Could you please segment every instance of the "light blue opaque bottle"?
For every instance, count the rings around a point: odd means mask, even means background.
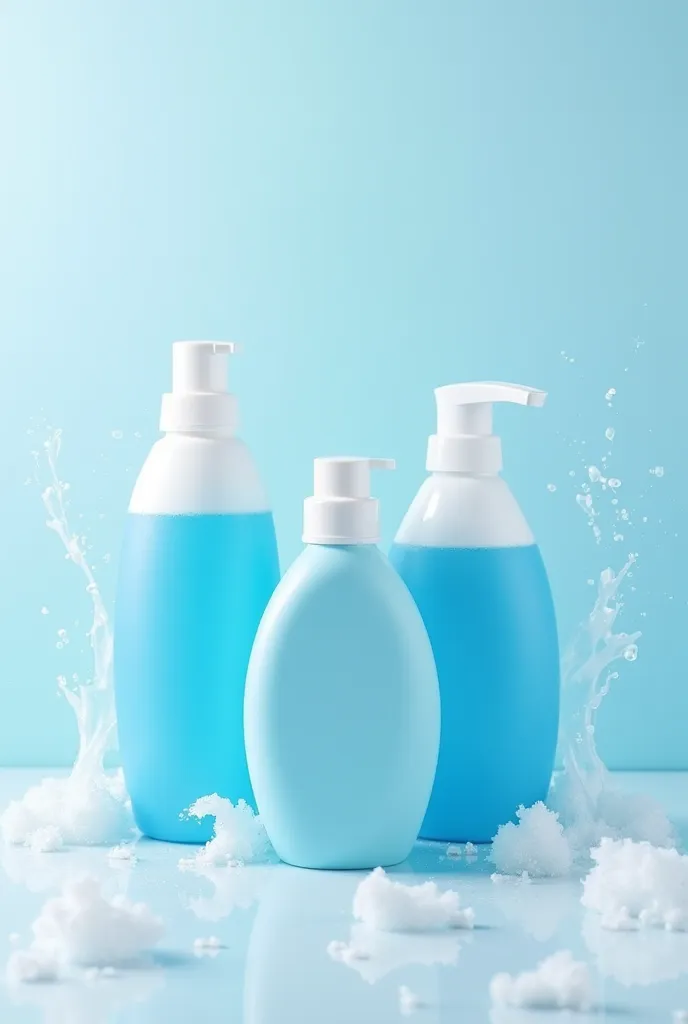
[[[368,496],[370,460],[355,459],[315,460],[315,497],[306,502],[304,537],[308,545],[278,585],[263,617],[252,652],[246,686],[245,731],[249,769],[260,814],[278,855],[292,865],[311,868],[350,869],[397,864],[409,856],[425,812],[436,765],[439,739],[439,695],[433,655],[420,615],[405,585],[377,547],[377,503]]]
[[[540,551],[508,486],[498,475],[501,464],[500,442],[491,432],[491,402],[514,401],[532,405],[543,404],[544,393],[512,385],[489,383],[450,386],[437,389],[438,431],[429,441],[428,466],[432,473],[421,488],[399,530],[389,558],[413,594],[430,636],[439,675],[442,706],[442,732],[436,779],[421,833],[425,838],[459,841],[488,842],[501,824],[512,819],[520,803],[528,806],[546,797],[554,764],[559,715],[559,654],[555,613],[549,584]]]
[[[219,343],[177,343],[174,347],[174,391],[164,399],[161,425],[168,435],[155,445],[137,480],[125,526],[115,614],[115,687],[121,759],[137,825],[147,836],[170,841],[203,842],[210,837],[211,823],[184,820],[181,813],[200,796],[213,793],[253,803],[243,736],[243,702],[246,672],[252,643],[263,612],[280,576],[273,519],[250,454],[242,441],[235,437],[236,415],[233,397],[226,392],[226,347]]]

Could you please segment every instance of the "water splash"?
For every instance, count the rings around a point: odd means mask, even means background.
[[[640,633],[613,632],[613,626],[622,604],[617,590],[635,562],[631,557],[617,575],[609,568],[601,574],[597,600],[588,620],[582,625],[564,657],[562,667],[562,708],[559,747],[564,772],[554,777],[548,805],[559,814],[576,863],[587,861],[590,848],[598,844],[603,836],[644,840],[663,847],[675,845],[674,830],[662,806],[652,798],[641,794],[629,794],[618,789],[598,752],[595,740],[595,721],[599,707],[619,674],[612,666],[621,659],[635,660]]]
[[[622,586],[632,576],[638,553],[630,553],[619,573],[608,567],[600,574],[596,599],[593,608],[574,636],[562,659],[562,707],[560,719],[559,757],[563,764],[563,772],[555,777],[548,803],[559,815],[575,861],[587,860],[590,847],[597,844],[602,837],[645,839],[660,847],[675,844],[672,827],[662,807],[649,797],[623,793],[617,789],[597,750],[595,734],[597,713],[612,684],[620,677],[615,665],[621,661],[634,662],[638,656],[639,630],[629,633],[616,629],[617,619],[623,607]],[[612,539],[618,542],[625,538],[616,525],[622,523],[628,528],[633,526],[628,508],[619,508],[616,494],[622,482],[591,464],[586,467],[588,480],[576,495],[576,502],[586,514],[597,544],[602,538],[600,509],[595,502],[611,492]],[[604,397],[609,404],[617,391],[611,387]],[[608,427],[604,435],[610,441],[617,432]],[[598,488],[593,499],[592,487]]]
[[[65,844],[114,844],[132,833],[134,825],[121,771],[106,771],[105,756],[116,748],[116,718],[113,681],[113,639],[108,614],[86,553],[85,539],[73,531],[69,523],[67,495],[70,486],[59,478],[58,467],[63,432],[52,430],[40,451],[35,453],[35,479],[43,487],[41,497],[47,516],[47,525],[57,536],[65,548],[66,556],[83,574],[92,608],[92,623],[87,635],[93,655],[93,674],[89,681],[70,685],[64,676],[58,678],[59,689],[74,711],[78,727],[79,747],[74,765],[68,778],[46,778],[37,786],[31,787],[20,800],[12,801],[0,818],[0,829],[7,843],[30,845],[36,832],[48,826],[56,828]]]

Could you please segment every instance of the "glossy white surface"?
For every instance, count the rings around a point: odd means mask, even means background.
[[[46,1024],[154,1024],[190,1022],[270,1024],[399,1024],[399,986],[406,985],[427,1004],[413,1016],[419,1024],[492,1021],[496,1024],[547,1024],[552,1021],[670,1021],[673,1009],[688,1008],[688,933],[604,933],[580,905],[581,884],[575,880],[493,884],[483,849],[474,860],[446,859],[444,844],[418,844],[409,862],[394,872],[407,881],[431,879],[460,890],[463,904],[475,908],[478,927],[472,932],[409,936],[367,933],[351,919],[352,896],[361,874],[303,871],[276,864],[231,869],[207,868],[203,876],[178,870],[178,859],[192,852],[186,847],[141,841],[136,865],[108,861],[105,848],[36,855],[18,848],[1,848],[0,895],[0,955],[5,961],[11,949],[9,934],[19,932],[23,946],[30,940],[30,925],[44,901],[70,877],[92,875],[102,880],[108,892],[126,892],[131,898],[145,901],[166,920],[167,934],[151,966],[99,981],[19,986],[14,989],[0,983],[0,1023],[39,1022]],[[547,1012],[490,1011],[487,985],[495,972],[528,970],[549,953],[565,948],[590,963],[600,984],[601,1005],[594,1014],[570,1016]],[[688,837],[688,774],[626,775],[619,777],[621,784],[663,798],[685,841]],[[372,956],[349,966],[331,961],[325,948],[332,939],[347,940],[353,931]],[[46,772],[5,771],[0,774],[0,807]],[[223,944],[216,957],[194,955],[194,938],[216,935]]]
[[[414,546],[458,548],[482,548],[526,546],[534,542],[533,535],[514,496],[505,480],[495,475],[482,476],[454,473],[432,473],[423,483],[406,513],[395,538],[395,543]]]
[[[130,513],[151,515],[216,514],[238,514],[267,511],[269,507],[267,495],[248,447],[240,438],[170,433],[155,443],[148,456],[136,481],[129,508]]]

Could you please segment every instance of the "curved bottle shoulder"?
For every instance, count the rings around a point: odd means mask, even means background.
[[[376,632],[400,633],[409,636],[411,643],[416,630],[422,644],[429,643],[420,614],[407,587],[383,553],[375,545],[357,546],[330,546],[308,545],[286,572],[277,587],[267,608],[260,630],[261,635],[280,633],[286,635],[294,629],[327,628],[336,632],[339,625],[342,634],[373,622]]]
[[[225,438],[171,433],[156,442],[143,465],[135,485],[128,511],[135,514],[179,515],[188,514],[241,514],[270,511],[267,494],[249,449],[241,439],[234,437]]]
[[[480,548],[525,546],[534,544],[534,537],[516,500],[505,481],[500,476],[481,476],[452,473],[434,473],[424,481],[402,522],[395,538],[395,544],[453,548]]]

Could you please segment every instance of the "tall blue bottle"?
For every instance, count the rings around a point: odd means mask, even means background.
[[[237,419],[236,398],[227,392],[227,358],[235,346],[217,342],[178,342],[173,345],[173,391],[163,396],[161,426],[166,435],[155,444],[142,469],[134,489],[125,526],[115,613],[114,668],[119,741],[122,763],[136,821],[144,835],[168,841],[201,842],[210,838],[210,824],[181,819],[180,815],[198,797],[216,792],[236,802],[239,798],[254,803],[246,762],[243,728],[244,687],[249,656],[259,621],[280,575],[273,519],[261,481],[246,445],[235,434]]]
[[[421,835],[429,839],[487,842],[495,835],[499,825],[513,818],[517,808],[545,798],[554,764],[559,714],[559,654],[554,608],[543,559],[517,502],[499,473],[502,467],[500,439],[492,434],[492,403],[508,401],[537,407],[544,403],[545,393],[516,385],[489,382],[446,386],[436,389],[438,428],[429,441],[427,467],[431,474],[420,489],[398,531],[389,557],[414,597],[426,625],[437,664],[442,706],[441,742],[436,777]]]
[[[399,863],[412,851],[426,809],[436,766],[440,723],[439,693],[435,665],[427,633],[410,593],[379,548],[377,501],[370,497],[370,468],[390,465],[382,461],[347,457],[315,460],[315,494],[304,503],[304,550],[279,583],[262,619],[252,652],[246,685],[245,722],[248,762],[259,811],[277,854],[298,868],[359,869]]]

